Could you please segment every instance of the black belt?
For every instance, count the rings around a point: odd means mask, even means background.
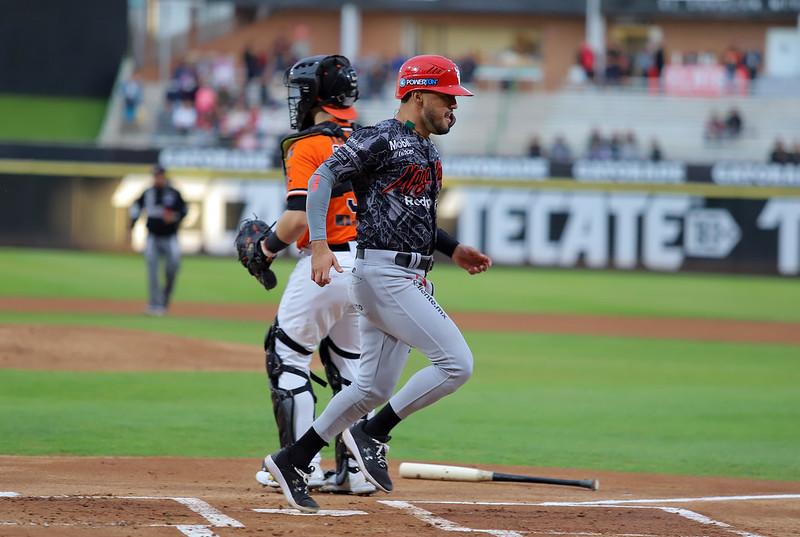
[[[350,244],[348,243],[332,244],[328,244],[330,250],[332,251],[341,252],[346,251],[350,251]]]
[[[395,256],[394,263],[399,266],[406,268],[415,268],[428,272],[432,269],[434,262],[433,256],[429,256],[418,254],[414,254],[402,252],[398,252]],[[365,249],[359,247],[356,252],[356,258],[360,259],[364,259],[364,255]],[[416,256],[419,260],[417,267],[412,267],[413,261]]]

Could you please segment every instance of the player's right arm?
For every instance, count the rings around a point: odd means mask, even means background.
[[[333,187],[337,184],[337,177],[331,170],[326,160],[315,172],[309,180],[306,212],[309,226],[309,236],[312,252],[312,280],[321,287],[330,283],[330,272],[331,266],[339,272],[343,272],[336,257],[330,249],[327,242],[326,216]]]
[[[332,190],[337,184],[350,180],[356,188],[363,187],[371,172],[379,167],[382,159],[388,150],[388,143],[376,127],[366,127],[354,132],[343,146],[333,153],[311,176],[308,183],[308,194],[306,206],[309,229],[309,235],[312,251],[312,278],[320,287],[330,283],[330,268],[335,268],[338,272],[342,272],[337,259],[327,244],[326,217]]]

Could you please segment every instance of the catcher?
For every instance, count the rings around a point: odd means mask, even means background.
[[[287,207],[273,229],[261,221],[247,220],[241,227],[236,241],[240,260],[266,289],[276,286],[276,279],[269,266],[276,255],[295,240],[300,251],[300,258],[287,283],[276,317],[265,338],[266,364],[268,380],[281,446],[289,445],[306,432],[315,418],[315,397],[310,380],[325,386],[325,382],[309,371],[312,353],[318,346],[328,383],[335,394],[355,378],[360,356],[360,345],[357,313],[348,296],[350,272],[336,275],[329,286],[321,288],[308,278],[311,268],[306,209],[307,190],[310,176],[347,138],[354,129],[355,110],[352,106],[358,96],[357,75],[347,58],[337,55],[302,58],[286,72],[285,83],[289,89],[288,102],[291,128],[298,131],[281,141],[287,184]],[[352,268],[354,263],[356,228],[356,198],[348,183],[332,192],[327,218],[327,241],[342,267]],[[314,457],[308,486],[325,491],[365,495],[377,490],[365,478],[338,437],[336,447],[336,471],[325,475],[321,469],[319,453]],[[263,486],[280,487],[263,467],[255,477]]]

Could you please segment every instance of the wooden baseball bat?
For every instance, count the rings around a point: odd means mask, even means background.
[[[472,481],[476,482],[483,481],[520,482],[580,487],[592,490],[599,490],[599,481],[594,479],[575,480],[519,475],[494,472],[472,468],[453,466],[403,462],[400,466],[400,475],[405,478],[450,481]]]

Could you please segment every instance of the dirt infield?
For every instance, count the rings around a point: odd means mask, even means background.
[[[258,486],[253,477],[259,461],[236,459],[45,457],[0,456],[0,536],[57,537],[173,537],[326,536],[442,536],[452,532],[511,537],[534,535],[624,537],[776,537],[800,535],[800,483],[720,478],[687,477],[531,467],[497,467],[490,470],[568,478],[599,477],[602,490],[595,492],[564,487],[505,483],[452,483],[400,479],[396,461],[392,461],[395,492],[365,498],[316,494],[325,511],[320,515],[303,515],[288,509],[282,496]],[[257,346],[210,342],[149,332],[96,327],[0,324],[0,368],[62,369],[104,371],[157,370],[262,370],[262,350]],[[102,302],[91,305],[120,313],[139,313],[140,305]],[[243,316],[255,313],[244,308],[227,310],[208,306],[207,315],[227,319],[220,311]],[[178,305],[173,315],[199,316],[205,310]],[[271,314],[258,307],[259,315],[269,319]],[[0,301],[0,309],[11,309],[7,301]]]
[[[676,318],[648,318],[615,316],[531,314],[488,312],[449,312],[462,330],[565,334],[714,341],[787,344],[800,346],[800,323]],[[110,314],[141,314],[144,306],[137,301],[0,297],[0,310],[26,312],[96,313]],[[260,321],[269,324],[275,316],[275,306],[256,304],[216,304],[183,302],[174,304],[170,311],[171,316],[235,320]]]
[[[492,483],[451,483],[401,479],[393,467],[396,489],[391,495],[377,494],[368,498],[316,494],[326,514],[310,516],[288,510],[282,496],[256,485],[253,476],[257,461],[236,459],[0,457],[0,536],[65,537],[119,536],[166,537],[324,536],[440,536],[453,532],[513,537],[531,535],[590,536],[779,537],[799,534],[800,484],[774,482],[598,472],[590,473],[601,479],[602,489],[597,492],[561,487]],[[500,467],[501,471],[579,478],[590,475],[585,471],[542,468]]]

